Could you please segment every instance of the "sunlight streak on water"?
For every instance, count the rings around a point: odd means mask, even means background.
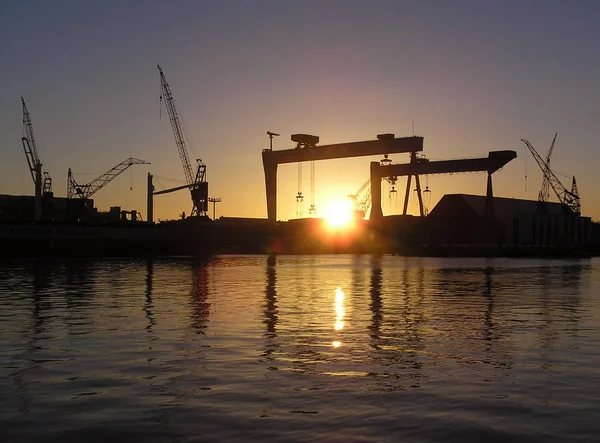
[[[338,287],[335,291],[335,298],[334,307],[336,315],[336,321],[334,327],[335,330],[338,331],[344,328],[344,322],[343,320],[345,315],[344,306],[344,292]]]

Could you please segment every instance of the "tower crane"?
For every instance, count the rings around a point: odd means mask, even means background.
[[[160,66],[157,65],[160,74],[161,90],[160,100],[165,102],[165,106],[167,110],[181,161],[187,185],[160,192],[164,193],[186,188],[190,189],[192,204],[191,216],[206,216],[208,209],[208,184],[206,180],[206,166],[200,159],[196,159],[197,165],[196,173],[194,175],[190,162],[186,145],[178,115],[170,87]]]
[[[549,181],[546,174],[543,175],[542,183],[538,197],[538,201],[543,202],[548,202],[550,197],[550,190]],[[550,148],[546,156],[545,161],[545,165],[549,170],[550,162],[557,136],[556,132]]]
[[[67,198],[73,198],[88,199],[105,186],[130,167],[130,166],[140,164],[151,164],[148,162],[135,158],[128,158],[114,167],[99,176],[88,183],[84,184],[77,183],[70,168],[68,169],[67,190]]]
[[[49,195],[52,193],[52,180],[50,176],[47,172],[43,172],[43,183],[42,180],[42,164],[39,158],[30,114],[23,97],[21,98],[23,113],[23,135],[21,139],[31,175],[31,176],[36,188],[36,194]],[[35,176],[39,173],[39,177]]]
[[[542,171],[544,178],[552,188],[558,199],[563,204],[575,215],[580,215],[581,213],[580,199],[575,178],[573,175],[572,186],[570,191],[563,185],[551,169],[548,163],[539,155],[530,142],[525,139],[520,139],[526,145]],[[540,190],[540,197],[542,193]]]

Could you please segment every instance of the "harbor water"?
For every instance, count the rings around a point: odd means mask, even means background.
[[[600,439],[600,259],[565,260],[458,258],[447,259],[357,255],[323,256],[219,256],[205,259],[103,260],[6,261],[0,263],[0,442],[201,442],[245,441],[320,442],[592,442]]]

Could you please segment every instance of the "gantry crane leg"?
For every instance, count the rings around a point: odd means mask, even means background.
[[[492,174],[488,172],[487,177],[486,199],[485,203],[484,212],[485,217],[491,217],[495,216],[495,213],[493,201],[493,191],[492,178]]]
[[[420,179],[418,173],[415,177],[416,187],[419,205],[420,215],[421,217],[424,216],[424,210],[420,183]]]
[[[407,180],[404,203],[403,211],[403,215],[407,215],[407,212],[410,195],[410,191],[411,185],[412,175],[408,175]]]

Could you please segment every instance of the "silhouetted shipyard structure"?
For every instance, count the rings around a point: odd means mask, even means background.
[[[29,162],[32,143],[24,144],[35,186],[35,196],[0,196],[0,251],[5,255],[59,254],[64,255],[189,255],[213,253],[393,253],[417,255],[549,255],[588,254],[599,238],[589,217],[582,217],[567,204],[495,197],[491,177],[518,156],[511,150],[492,151],[479,158],[432,161],[419,154],[423,149],[423,137],[396,137],[392,134],[381,134],[374,140],[318,146],[319,137],[305,134],[293,134],[292,141],[297,144],[294,149],[273,150],[272,137],[276,133],[270,133],[270,147],[262,151],[266,188],[267,220],[224,217],[212,221],[208,216],[208,188],[205,178],[205,166],[199,161],[196,176],[184,161],[190,179],[186,185],[163,191],[154,191],[152,176],[148,175],[148,215],[145,223],[137,211],[124,211],[115,206],[105,213],[95,210],[90,196],[132,164],[144,164],[142,160],[128,159],[89,184],[81,184],[71,180],[69,198],[55,197],[51,191],[43,193],[41,163],[35,154]],[[385,162],[370,162],[370,220],[355,220],[355,229],[346,231],[326,230],[322,219],[311,218],[277,222],[277,170],[279,164],[386,154]],[[444,196],[428,215],[424,209],[421,182],[422,175],[482,172],[488,177],[482,183],[482,195],[455,194]],[[152,219],[153,196],[178,189],[191,189],[195,215],[171,222],[155,224]],[[384,216],[381,203],[381,182],[385,179],[396,181],[399,177],[407,177],[403,215]],[[413,179],[416,186],[420,216],[406,215]],[[407,163],[391,164],[386,155],[406,152],[410,157]]]
[[[437,161],[431,161],[417,154],[423,150],[423,137],[396,138],[393,134],[379,134],[376,140],[325,145],[318,146],[319,137],[305,134],[294,134],[291,140],[296,143],[296,148],[276,151],[271,146],[262,152],[266,189],[268,219],[274,223],[277,218],[277,168],[279,164],[385,154],[385,161],[370,163],[370,200],[371,213],[368,225],[370,236],[378,239],[371,249],[411,253],[441,253],[445,246],[536,247],[565,250],[590,247],[598,236],[592,236],[592,223],[590,217],[583,217],[568,204],[511,199],[494,197],[492,175],[518,156],[513,150],[491,151],[486,157]],[[421,175],[461,173],[465,172],[486,172],[488,177],[485,195],[445,195],[426,218],[420,179]],[[390,178],[395,184],[398,177],[407,177],[403,211],[403,215],[384,217],[381,204],[381,181]],[[291,223],[294,227],[287,239],[301,250],[303,245],[314,245],[309,236],[315,229],[315,222],[298,220]],[[407,210],[413,177],[416,185],[420,217],[407,216]],[[343,240],[344,248],[360,251],[366,248],[361,238],[351,239],[346,236]],[[386,157],[395,153],[409,153],[409,163],[393,164]],[[551,173],[548,165],[540,164],[545,176]]]
[[[442,245],[490,244],[524,246],[555,247],[565,248],[590,245],[592,241],[592,225],[591,218],[578,216],[569,212],[562,203],[546,202],[507,198],[494,197],[492,201],[493,211],[489,212],[489,201],[485,196],[460,194],[448,194],[443,196],[429,215],[429,244]]]

